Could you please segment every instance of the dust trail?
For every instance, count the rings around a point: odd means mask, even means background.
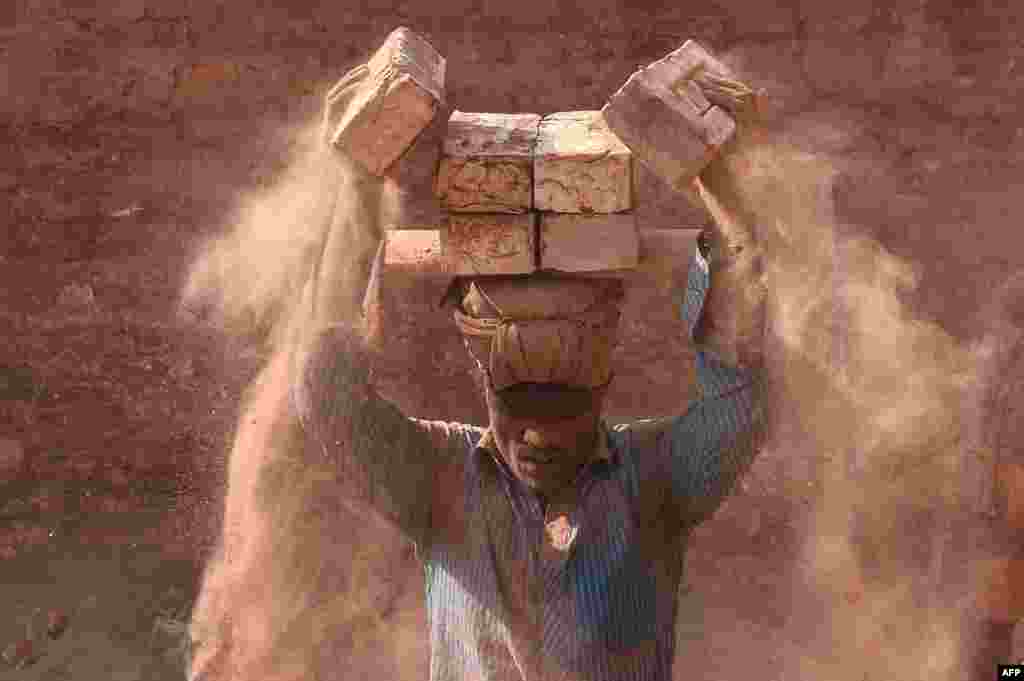
[[[182,307],[202,311],[228,335],[260,343],[269,360],[245,395],[229,461],[223,530],[217,550],[207,567],[190,623],[195,655],[191,673],[209,681],[233,679],[274,679],[413,678],[422,668],[424,637],[416,603],[418,574],[408,548],[391,529],[344,505],[345,494],[335,466],[309,444],[289,398],[304,348],[326,327],[338,323],[362,330],[360,311],[373,254],[385,226],[396,221],[401,198],[394,180],[371,177],[332,154],[323,154],[317,125],[300,131],[298,150],[280,180],[271,189],[241,198],[231,227],[198,250],[182,293]]]
[[[914,318],[900,299],[919,284],[914,267],[834,216],[833,185],[844,168],[842,160],[775,140],[729,161],[732,168],[744,177],[742,191],[756,215],[770,289],[773,350],[769,369],[775,382],[774,412],[796,420],[815,454],[812,468],[819,485],[808,500],[813,508],[797,580],[807,586],[807,603],[795,603],[799,655],[789,661],[786,678],[849,680],[908,678],[956,678],[958,626],[955,602],[964,595],[942,578],[947,563],[963,557],[948,555],[951,521],[960,505],[960,406],[963,392],[975,382],[969,352],[935,323]]]
[[[335,242],[334,246],[355,249],[365,244],[365,238],[378,238],[381,228],[396,223],[403,197],[394,181],[373,184],[365,174],[336,157],[328,158],[321,142],[322,128],[318,122],[284,130],[281,134],[293,142],[289,158],[282,159],[283,171],[264,189],[235,197],[233,215],[227,220],[228,229],[207,239],[197,250],[183,286],[179,307],[210,317],[228,337],[255,341],[265,349],[276,349],[295,340],[292,336],[311,321],[302,317],[301,295],[321,257],[330,232],[348,241]],[[340,269],[327,274],[324,286],[359,288],[359,284],[344,278],[357,272]],[[336,253],[334,258],[327,257],[329,267],[353,268],[357,265],[346,253]],[[337,321],[343,313],[333,302],[321,324]],[[351,222],[364,226],[353,229]],[[355,199],[364,194],[365,200]]]

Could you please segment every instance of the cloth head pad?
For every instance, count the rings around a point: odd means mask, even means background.
[[[491,277],[469,280],[461,284],[461,303],[454,311],[455,320],[475,361],[490,374],[493,389],[497,391],[521,383],[543,383],[590,389],[604,385],[611,379],[611,354],[616,344],[624,290],[622,281],[615,279],[591,279],[543,273],[526,276]]]

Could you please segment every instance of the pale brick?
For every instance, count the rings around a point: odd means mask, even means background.
[[[640,255],[642,262],[652,264],[663,262],[677,263],[683,261],[685,269],[696,253],[698,240],[704,230],[697,228],[656,229],[640,228],[638,232],[640,243]]]
[[[611,130],[626,144],[636,157],[672,187],[681,191],[718,154],[719,148],[735,135],[736,124],[727,113],[707,100],[692,79],[703,70],[734,78],[727,68],[693,41],[687,41],[682,47],[632,75],[604,106],[602,112]]]
[[[540,247],[540,268],[570,272],[632,269],[637,267],[639,260],[638,234],[634,214],[626,213],[587,215],[556,213],[544,213],[541,217],[539,229]]]
[[[452,214],[447,217],[442,235],[442,244],[445,257],[450,261],[453,274],[464,275],[505,274],[527,274],[535,271],[536,229],[536,213],[520,214]]]
[[[698,229],[638,229],[639,251],[639,268],[647,274],[654,276],[667,285],[671,285],[671,278],[674,273],[687,271],[696,253],[698,240],[702,230]]]
[[[389,35],[385,42],[367,63],[351,70],[328,93],[325,108],[325,132],[329,142],[362,164],[373,174],[381,175],[405,152],[422,130],[428,126],[443,101],[444,87],[445,59],[424,39],[406,28],[398,28]]]
[[[441,229],[403,229],[386,231],[384,235],[385,246],[384,257],[384,267],[387,272],[398,272],[424,276],[435,274],[449,274],[451,269],[448,259],[443,255]]]
[[[632,153],[609,128],[600,111],[576,111],[551,114],[541,121],[534,159],[534,203],[538,210],[566,213],[614,213],[632,209]]]
[[[457,212],[494,213],[522,213],[532,209],[532,157],[537,138],[540,116],[533,114],[466,113],[455,111],[450,117],[435,183],[435,193],[446,210]]]

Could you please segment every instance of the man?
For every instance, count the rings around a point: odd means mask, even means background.
[[[324,324],[306,335],[290,358],[274,360],[266,375],[286,377],[290,390],[252,403],[234,452],[221,557],[208,574],[192,626],[198,649],[192,678],[254,678],[244,663],[224,661],[241,649],[273,648],[275,619],[302,610],[255,606],[286,581],[252,577],[269,562],[299,566],[297,543],[344,532],[321,518],[339,501],[354,516],[395,528],[413,543],[425,570],[432,681],[579,679],[595,680],[671,679],[677,599],[687,541],[693,529],[712,515],[758,452],[766,423],[762,351],[765,291],[750,210],[740,192],[738,156],[728,151],[704,173],[697,187],[715,221],[690,262],[680,262],[671,275],[688,340],[696,345],[700,399],[671,416],[609,427],[601,417],[623,298],[622,283],[547,274],[456,280],[446,298],[476,366],[490,421],[488,427],[415,419],[378,396],[370,379],[375,350],[365,326],[347,323]],[[306,292],[312,318],[346,320],[344,303],[327,314],[323,308],[349,296],[323,276],[324,269],[361,280],[369,312],[379,288],[379,233],[369,220],[347,220],[351,239],[333,239],[351,266],[321,268]],[[251,501],[246,486],[272,488],[269,472],[283,456],[264,453],[275,446],[332,479],[331,493],[299,514],[319,528],[294,539],[299,523],[280,519],[291,511],[270,501]],[[373,214],[358,203],[376,191],[350,193],[352,215]],[[245,519],[267,529],[245,535],[229,531]],[[307,579],[323,593],[327,567]],[[314,678],[307,666],[281,678]],[[314,607],[319,599],[295,596],[295,602]],[[375,186],[376,179],[361,175],[355,184]],[[330,550],[322,549],[317,560],[330,560]]]

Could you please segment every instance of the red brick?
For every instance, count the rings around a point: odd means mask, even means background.
[[[639,248],[638,235],[634,215],[630,213],[587,215],[543,213],[540,222],[540,268],[571,272],[632,269],[639,264]]]
[[[536,216],[535,212],[516,215],[492,214],[453,214],[448,216],[442,236],[442,246],[446,257],[450,260],[453,274],[466,275],[491,274],[522,274],[535,272]]]
[[[540,116],[533,114],[466,113],[455,111],[450,118],[435,181],[435,194],[445,209],[455,212],[496,213],[522,213],[532,209],[532,166],[533,150],[537,139]]]

